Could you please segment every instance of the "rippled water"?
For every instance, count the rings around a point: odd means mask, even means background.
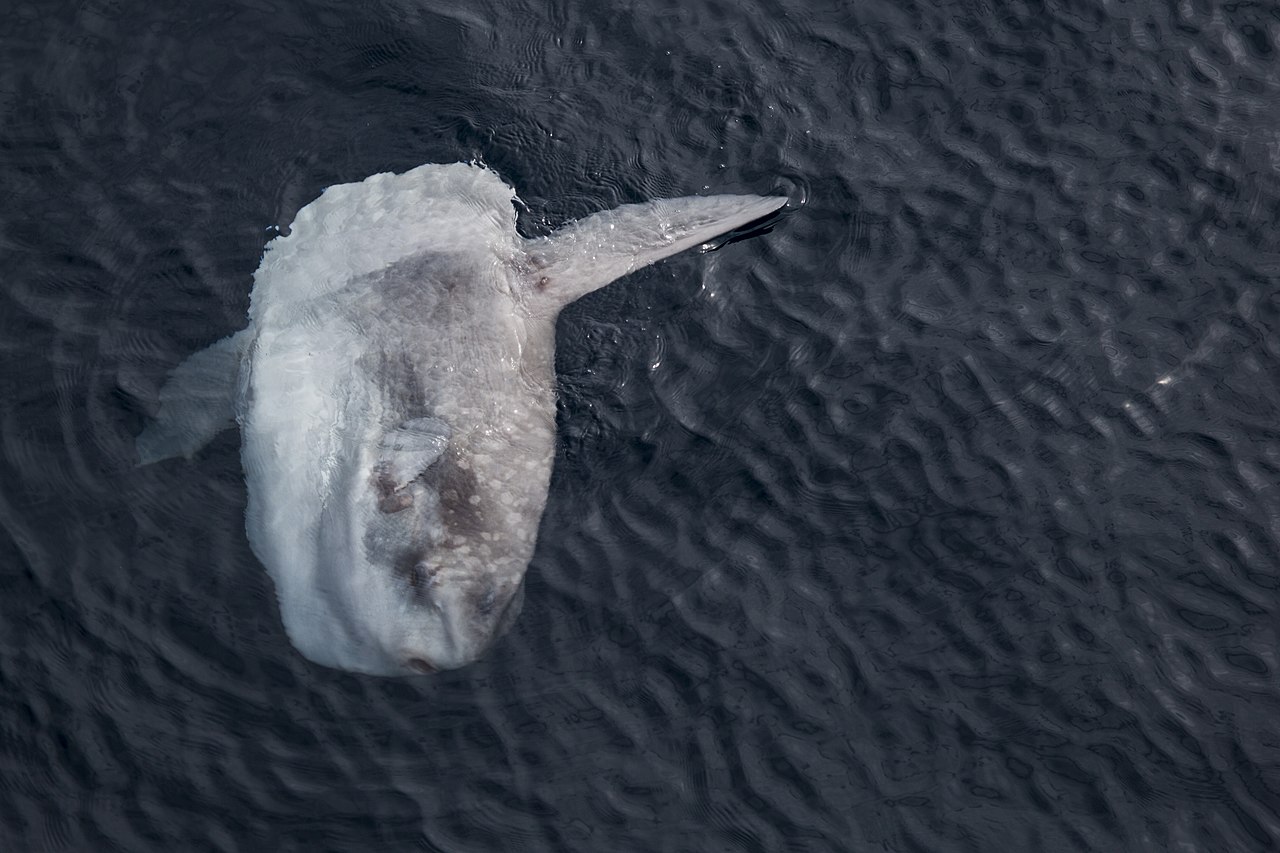
[[[0,847],[6,850],[636,850],[1271,850],[1280,840],[1280,488],[1280,240],[1280,15],[1270,3],[729,3],[724,0],[602,4],[369,2],[101,3],[20,3],[0,27],[0,748]],[[526,234],[620,202],[703,191],[786,192],[795,202],[773,233],[649,269],[569,308],[559,325],[560,452],[520,623],[480,664],[427,679],[368,679],[309,665],[286,642],[269,581],[247,548],[237,436],[229,432],[193,461],[134,468],[132,446],[168,369],[241,324],[262,244],[325,186],[381,171],[481,157],[522,193]]]

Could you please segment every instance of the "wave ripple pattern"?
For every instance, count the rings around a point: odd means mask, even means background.
[[[17,3],[0,35],[0,429],[0,849],[28,851],[862,851],[1266,851],[1280,845],[1280,240],[1280,18],[1271,4],[1100,0],[1038,3],[655,0],[649,3],[226,2],[198,9],[126,0]],[[311,666],[289,648],[267,576],[248,551],[237,438],[229,432],[191,461],[135,468],[132,447],[168,369],[242,324],[261,246],[323,187],[383,171],[480,158],[521,191],[526,235],[619,203],[692,192],[785,193],[793,204],[772,232],[653,268],[571,306],[559,324],[560,446],[520,622],[480,663],[429,679],[368,679]]]

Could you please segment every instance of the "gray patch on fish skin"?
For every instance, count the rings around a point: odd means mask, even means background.
[[[441,514],[449,535],[455,537],[472,537],[485,529],[485,502],[474,472],[446,459],[441,467],[436,487],[440,496]]]
[[[412,492],[405,488],[400,488],[394,481],[385,465],[375,467],[372,474],[378,498],[377,504],[379,511],[385,514],[395,514],[413,506],[414,502]]]

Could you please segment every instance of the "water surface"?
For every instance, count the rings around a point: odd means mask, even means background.
[[[0,29],[0,818],[0,848],[25,851],[174,850],[709,851],[1270,850],[1280,842],[1280,692],[1276,612],[1280,607],[1280,240],[1280,17],[1270,4],[1111,2],[614,3],[232,2],[193,7],[106,0],[19,4]],[[289,647],[267,577],[247,548],[237,435],[229,432],[191,461],[135,468],[132,447],[168,370],[242,324],[261,247],[325,186],[427,163],[482,159],[519,190],[526,235],[618,203],[699,192],[787,193],[793,209],[769,234],[649,269],[571,306],[559,324],[560,448],[519,624],[480,664],[429,679],[370,679],[313,666]]]

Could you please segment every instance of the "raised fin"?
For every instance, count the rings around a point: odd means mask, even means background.
[[[723,195],[653,200],[647,203],[625,205],[577,220],[549,237],[526,241],[532,267],[531,274],[535,292],[556,311],[585,294],[599,288],[628,273],[768,215],[785,205],[788,198],[744,195]]]
[[[135,442],[141,465],[176,456],[190,457],[220,432],[234,425],[241,363],[254,337],[252,326],[223,339],[192,355],[174,370],[160,392],[160,407],[155,420],[145,428]]]
[[[401,489],[437,461],[447,447],[452,430],[442,421],[432,417],[425,417],[404,422],[397,428],[385,434],[382,443],[380,459],[384,472],[395,489]]]

